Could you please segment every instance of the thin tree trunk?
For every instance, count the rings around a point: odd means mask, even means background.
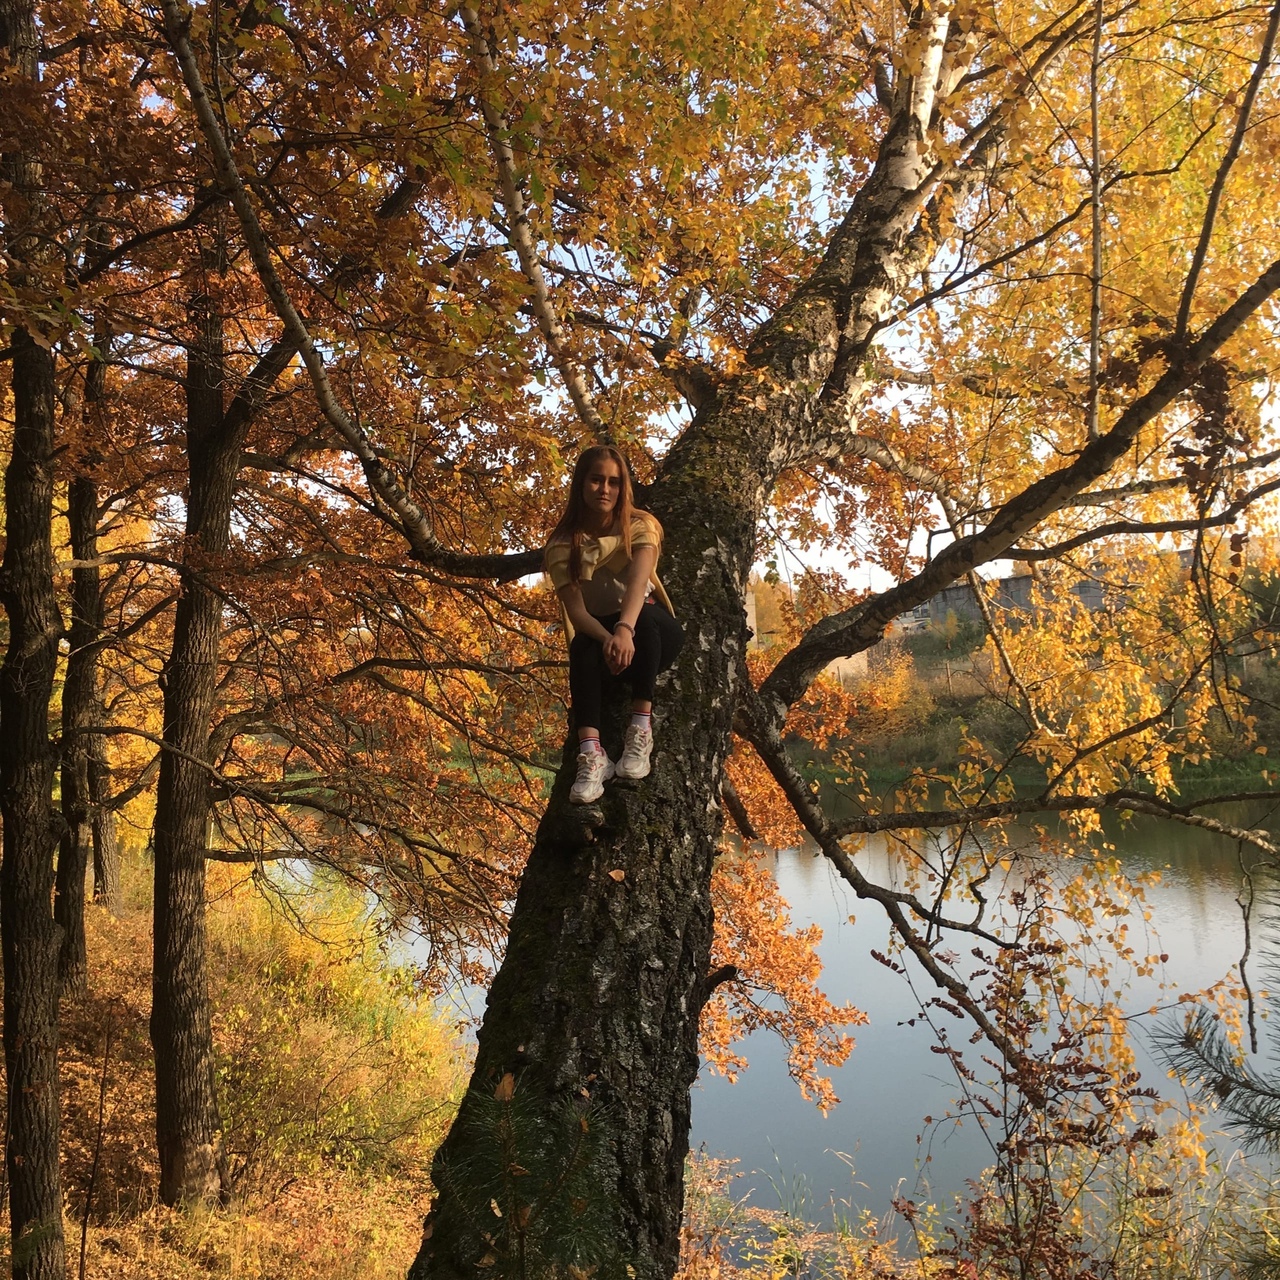
[[[114,914],[121,909],[120,860],[115,813],[107,806],[112,794],[111,771],[107,756],[105,740],[101,735],[91,734],[89,738],[89,780],[93,845],[94,901]],[[100,689],[95,689],[94,724],[102,724],[105,720]]]
[[[15,1280],[63,1280],[65,1265],[59,1159],[58,1026],[58,962],[62,932],[51,914],[55,851],[61,824],[51,799],[57,753],[49,738],[49,715],[61,625],[54,589],[51,540],[54,432],[54,358],[22,329],[15,333],[12,372],[15,419],[13,451],[5,476],[6,540],[3,568],[3,598],[9,621],[9,645],[0,675],[0,807],[3,817],[3,862],[0,866],[0,919],[4,966],[4,1028],[9,1136],[7,1162]]]
[[[224,412],[222,322],[210,300],[202,298],[191,303],[197,334],[187,354],[187,447],[190,469],[187,517],[187,569],[176,611],[172,650],[164,672],[164,741],[159,773],[155,827],[155,891],[152,1041],[156,1053],[157,1137],[161,1168],[160,1196],[165,1203],[217,1199],[226,1189],[225,1162],[221,1147],[207,981],[205,919],[205,854],[210,816],[210,781],[205,767],[216,688],[223,601],[205,576],[229,547],[231,510],[243,432],[227,428]]]
[[[70,649],[63,688],[62,723],[61,802],[64,824],[57,864],[53,915],[63,932],[59,961],[59,980],[63,994],[78,995],[86,989],[87,969],[84,917],[86,875],[92,846],[87,729],[91,719],[95,694],[97,624],[94,615],[98,606],[97,571],[74,569],[69,634]],[[70,483],[69,512],[73,557],[83,560],[93,554],[84,548],[96,544],[96,538],[84,539],[86,515],[96,525],[96,486],[77,477]]]
[[[72,613],[68,635],[70,646],[63,689],[63,757],[61,761],[61,793],[65,826],[59,847],[53,918],[64,928],[57,972],[64,995],[79,995],[87,985],[88,961],[84,947],[84,884],[93,850],[93,789],[90,777],[91,728],[102,722],[97,689],[102,618],[101,576],[96,564],[99,487],[92,471],[99,459],[95,448],[87,447],[67,488],[67,515],[73,559],[83,564],[72,571]],[[93,345],[102,355],[94,358],[84,379],[83,429],[91,436],[106,384],[106,352],[110,346],[110,334],[96,333]]]
[[[88,981],[84,918],[86,878],[94,843],[92,790],[90,780],[90,729],[98,722],[98,663],[102,610],[99,568],[89,563],[96,559],[99,506],[98,486],[90,471],[95,459],[91,452],[85,458],[83,472],[72,477],[68,489],[68,521],[73,559],[86,564],[73,570],[69,651],[62,700],[61,804],[65,827],[61,840],[56,879],[54,917],[64,930],[58,974],[64,994],[82,994]],[[105,361],[95,358],[87,373],[84,398],[86,420],[101,401],[105,380]]]

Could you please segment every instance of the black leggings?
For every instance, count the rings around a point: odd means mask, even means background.
[[[574,727],[600,727],[604,697],[620,682],[630,683],[634,700],[653,701],[656,676],[673,664],[683,644],[683,631],[673,616],[661,604],[645,603],[637,619],[634,636],[635,651],[631,664],[616,677],[609,671],[600,642],[582,633],[575,634],[570,647],[570,687]],[[597,619],[610,632],[620,617],[620,613]]]

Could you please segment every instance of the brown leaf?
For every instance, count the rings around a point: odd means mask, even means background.
[[[494,1092],[495,1099],[501,1102],[509,1102],[514,1095],[515,1083],[512,1072],[507,1072],[502,1077]]]
[[[621,869],[613,869],[606,874],[615,881],[621,883],[625,878],[626,872]]]

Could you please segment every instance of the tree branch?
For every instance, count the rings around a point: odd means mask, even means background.
[[[1257,94],[1269,66],[1280,22],[1280,0],[1272,8],[1259,56],[1256,62],[1237,118],[1235,131],[1219,166],[1208,198],[1200,236],[1185,283],[1178,310],[1175,328],[1175,341],[1182,341],[1187,333],[1191,308],[1199,277],[1205,262],[1219,206],[1227,178],[1240,151]]]
[[[1250,505],[1267,495],[1280,489],[1280,477],[1256,487],[1215,515],[1189,519],[1145,522],[1135,521],[1115,521],[1044,548],[1013,547],[1006,554],[1011,558],[1028,563],[1058,558],[1083,545],[1114,536],[1172,533],[1177,532],[1200,532],[1233,524]]]
[[[497,168],[502,199],[509,223],[509,239],[531,290],[530,304],[551,358],[562,378],[578,416],[589,429],[602,438],[610,433],[599,413],[583,370],[570,353],[568,339],[554,307],[516,174],[515,157],[509,140],[510,130],[505,117],[488,95],[487,89],[498,77],[497,67],[475,8],[464,5],[457,11],[471,42],[472,55],[479,73],[478,99]]]
[[[1275,791],[1240,792],[1179,805],[1149,793],[1122,789],[1103,794],[1051,796],[1047,794],[955,809],[925,810],[861,815],[832,824],[832,834],[838,838],[859,834],[935,829],[987,823],[1035,813],[1055,814],[1108,810],[1140,812],[1208,830],[1250,845],[1280,863],[1280,847],[1263,831],[1242,827],[1200,814],[1195,810],[1212,805],[1276,799]]]
[[[191,210],[185,217],[150,229],[122,242],[102,254],[75,275],[75,283],[82,286],[91,282],[106,270],[138,248],[156,239],[194,229],[202,222],[206,213],[211,207],[224,199],[223,194],[215,190],[206,190],[196,196]]]
[[[907,916],[909,910],[935,927],[946,928],[978,936],[1004,949],[1009,943],[981,927],[979,923],[945,920],[913,896],[885,888],[867,879],[840,844],[840,837],[826,817],[810,789],[791,764],[777,734],[769,722],[767,710],[749,695],[740,706],[737,721],[739,732],[753,745],[812,838],[859,898],[878,902],[886,913],[895,932],[936,985],[969,1016],[980,1031],[1010,1065],[1025,1060],[1018,1046],[995,1024],[962,981],[948,971]]]
[[[1001,506],[984,529],[950,544],[914,577],[851,608],[815,623],[791,652],[784,656],[761,687],[760,696],[769,705],[775,727],[780,729],[789,707],[803,695],[813,677],[834,659],[860,652],[879,642],[892,619],[926,601],[982,563],[1006,554],[1022,535],[1067,504],[1088,485],[1104,475],[1127,450],[1140,430],[1194,383],[1198,368],[1228,340],[1280,286],[1280,259],[1274,263],[1195,340],[1181,350],[1160,379],[1121,414],[1109,432],[1084,447],[1073,462],[1046,475]]]
[[[541,553],[470,555],[450,550],[438,539],[423,509],[409,497],[379,457],[361,428],[351,419],[335,397],[321,355],[278,274],[258,218],[204,86],[188,34],[189,10],[185,18],[177,0],[161,0],[166,36],[176,56],[201,129],[212,156],[219,187],[227,195],[236,210],[255,269],[272,306],[304,361],[322,412],[360,463],[370,488],[394,514],[416,560],[461,577],[494,578],[517,567],[524,573],[536,572],[541,564]]]
[[[721,792],[725,807],[743,838],[749,841],[757,841],[762,838],[754,825],[747,810],[727,773],[722,781]]]

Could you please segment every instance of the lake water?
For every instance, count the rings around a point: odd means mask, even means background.
[[[920,1007],[905,981],[869,956],[871,948],[884,949],[888,930],[877,904],[859,902],[826,860],[805,849],[767,856],[797,925],[815,923],[822,927],[823,988],[835,1003],[851,1002],[869,1015],[869,1025],[853,1028],[857,1044],[846,1065],[831,1074],[841,1104],[824,1117],[787,1075],[785,1046],[772,1033],[755,1033],[746,1044],[747,1069],[735,1084],[704,1069],[693,1096],[693,1147],[738,1161],[737,1192],[766,1207],[800,1208],[814,1221],[828,1217],[831,1205],[865,1207],[880,1216],[897,1193],[946,1205],[992,1162],[992,1152],[975,1121],[924,1128],[923,1119],[945,1115],[959,1089],[946,1059],[930,1051],[934,1042],[927,1025],[904,1026]],[[1221,979],[1239,962],[1246,937],[1238,898],[1242,881],[1237,845],[1211,833],[1150,819],[1108,829],[1129,875],[1159,870],[1162,881],[1146,891],[1152,924],[1134,921],[1134,929],[1158,931],[1134,945],[1138,951],[1169,954],[1161,980],[1176,987],[1160,993],[1156,980],[1134,980],[1121,1003],[1134,1013]],[[867,876],[890,884],[895,865],[882,844],[869,843],[856,861]],[[1166,1091],[1177,1087],[1151,1058],[1141,1028],[1135,1036],[1143,1085]],[[1252,980],[1258,990],[1259,924],[1271,909],[1261,901],[1254,909]],[[927,979],[917,973],[917,989],[925,998],[932,993]],[[968,950],[964,936],[954,950]]]

